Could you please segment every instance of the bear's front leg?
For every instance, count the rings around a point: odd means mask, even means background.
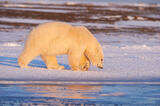
[[[64,66],[60,66],[57,62],[56,56],[55,56],[41,55],[41,57],[44,61],[48,69],[56,69],[60,70],[64,69]]]
[[[89,69],[90,65],[90,63],[87,57],[83,54],[81,57],[80,64],[79,66],[81,70],[86,71]]]
[[[83,53],[78,52],[81,50],[73,50],[75,51],[70,51],[68,55],[68,58],[70,66],[72,69],[73,70],[81,70],[79,66],[80,66],[81,54]]]

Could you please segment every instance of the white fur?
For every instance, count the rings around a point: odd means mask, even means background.
[[[18,59],[18,62],[21,67],[27,67],[28,63],[35,57],[39,55],[40,55],[46,64],[47,68],[52,69],[62,69],[65,67],[58,65],[56,58],[57,54],[58,55],[68,54],[69,63],[73,71],[74,70],[87,70],[90,66],[90,62],[94,65],[98,67],[103,67],[103,60],[102,62],[103,56],[103,52],[101,46],[94,36],[93,36],[87,28],[83,26],[72,26],[68,24],[60,22],[49,22],[51,23],[47,23],[41,24],[31,31],[26,41],[24,49]]]

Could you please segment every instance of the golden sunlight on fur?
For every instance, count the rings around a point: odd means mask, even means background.
[[[51,23],[47,23],[41,24],[32,30],[28,36],[26,41],[24,49],[18,59],[18,64],[22,67],[28,67],[28,63],[35,57],[40,55],[41,57],[44,61],[48,69],[64,69],[64,66],[60,66],[57,62],[56,56],[59,55],[67,54],[68,58],[69,64],[72,70],[88,70],[90,66],[90,63],[99,68],[103,68],[103,52],[102,48],[100,44],[87,28],[83,26],[73,26],[66,23],[58,22],[49,22]]]

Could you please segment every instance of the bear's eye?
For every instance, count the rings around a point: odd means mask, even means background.
[[[103,59],[100,60],[103,61]]]

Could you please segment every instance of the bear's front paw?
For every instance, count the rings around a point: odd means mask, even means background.
[[[89,61],[86,61],[86,63],[80,65],[80,69],[84,71],[87,71],[89,69],[90,65]]]
[[[89,64],[85,64],[85,65],[81,67],[81,70],[87,71],[89,68]]]

